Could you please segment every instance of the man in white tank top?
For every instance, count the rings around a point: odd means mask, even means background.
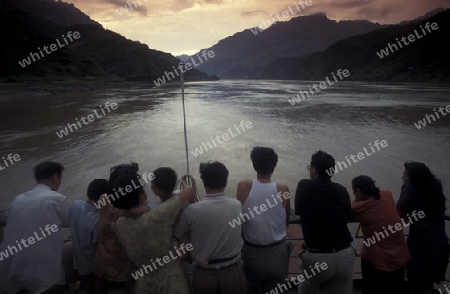
[[[257,294],[269,292],[277,287],[277,283],[283,284],[287,276],[289,260],[289,255],[285,237],[290,215],[290,196],[288,186],[270,180],[278,161],[278,157],[273,149],[265,147],[255,147],[250,154],[254,169],[257,173],[257,178],[252,180],[244,180],[239,183],[237,189],[237,198],[243,205],[241,218],[242,222],[244,240],[243,253],[244,269],[249,294]]]

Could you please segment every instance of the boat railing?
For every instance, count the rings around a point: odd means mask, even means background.
[[[361,231],[361,227],[359,223],[360,222],[352,221],[348,224],[355,226],[357,225],[356,229],[356,233],[352,236],[355,238],[356,242],[363,239],[363,236]],[[291,215],[291,218],[289,222],[292,225],[301,225],[301,221],[300,217]],[[304,237],[299,237],[295,236],[293,237],[286,237],[286,242],[293,241],[304,241]],[[360,251],[360,246],[358,246],[359,248],[356,249],[356,256],[357,258],[361,258],[361,256],[359,252]],[[287,274],[292,275],[297,275],[301,273],[300,271],[296,272],[290,272]],[[295,259],[299,260],[297,256],[291,254],[290,259]],[[354,272],[354,276],[357,275],[361,275],[361,271],[359,270]],[[450,216],[446,216],[445,218],[446,222],[450,222]],[[445,282],[450,282],[448,275],[447,274]],[[405,233],[405,237],[407,237],[409,233]],[[448,262],[450,263],[450,259]]]

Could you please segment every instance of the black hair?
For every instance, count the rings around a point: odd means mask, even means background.
[[[173,192],[175,188],[178,177],[175,171],[172,169],[168,167],[160,167],[153,172],[154,176],[154,178],[152,181],[153,185],[163,190],[164,192],[169,193]]]
[[[226,187],[228,178],[229,172],[223,163],[216,161],[214,162],[200,163],[199,171],[203,182],[205,187],[212,189],[221,189]]]
[[[251,153],[250,157],[253,163],[253,167],[257,173],[262,174],[269,174],[273,172],[278,162],[278,156],[272,148],[264,147],[254,147]]]
[[[34,169],[34,176],[37,182],[41,182],[41,181],[49,179],[56,173],[59,177],[64,169],[64,168],[60,163],[49,161],[45,161],[36,165]]]
[[[424,163],[418,162],[405,162],[404,166],[408,174],[409,180],[413,187],[415,193],[424,207],[425,214],[434,217],[439,217],[444,214],[446,209],[445,198],[441,181],[434,176],[434,175]]]
[[[311,167],[314,167],[319,177],[326,178],[331,178],[334,173],[334,168],[336,164],[334,158],[326,152],[320,150],[318,151],[312,155],[311,160],[311,164],[310,162]]]
[[[138,164],[134,162],[130,164],[122,164],[111,168],[111,172],[109,182],[109,186],[108,197],[110,194],[113,198],[112,204],[116,207],[120,209],[124,209],[128,210],[132,208],[136,207],[140,205],[140,196],[144,191],[140,175],[138,173],[139,168]],[[127,186],[131,186],[132,188],[130,192],[125,191]]]
[[[109,182],[114,181],[117,176],[118,175],[124,170],[130,170],[137,173],[139,170],[139,166],[136,162],[132,162],[130,163],[117,165],[110,168],[110,177]]]
[[[104,179],[94,179],[88,186],[87,193],[88,199],[96,201],[98,201],[101,195],[109,192],[109,184],[108,180]]]
[[[379,200],[380,198],[380,190],[379,188],[375,186],[375,181],[371,178],[370,177],[365,175],[360,175],[362,176],[355,177],[352,181],[352,186],[354,190],[358,189],[365,194],[371,196],[375,196],[375,199]]]

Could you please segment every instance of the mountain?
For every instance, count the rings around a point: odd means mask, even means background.
[[[325,51],[299,57],[278,59],[265,66],[261,67],[249,74],[249,78],[260,79],[292,79],[323,80],[338,69],[348,69],[351,75],[346,80],[383,81],[413,81],[446,82],[450,81],[450,46],[447,42],[450,31],[450,10],[446,10],[430,18],[405,24],[399,24],[378,30],[359,36],[355,36],[339,41],[331,46]],[[415,37],[413,41],[406,45],[399,46],[396,39],[408,38],[412,33]],[[430,29],[429,33],[425,27],[426,22],[431,23],[437,22],[438,30]],[[424,35],[421,26],[426,30]]]
[[[316,14],[316,15],[296,17],[287,22],[278,22],[263,31],[256,28],[245,30],[222,40],[219,43],[205,50],[214,50],[216,57],[197,68],[209,74],[214,74],[222,78],[244,78],[255,69],[268,64],[275,59],[283,57],[293,57],[325,50],[328,47],[339,40],[351,36],[366,33],[380,28],[384,26],[366,21],[342,21],[338,22],[327,18],[325,14]]]
[[[130,40],[112,31],[106,29],[70,4],[59,1],[47,0],[18,0],[22,9],[12,9],[10,0],[1,0],[3,5],[0,14],[0,31],[4,44],[9,44],[0,48],[0,78],[8,80],[40,79],[79,78],[95,77],[115,80],[138,81],[151,82],[165,76],[163,84],[177,78],[173,72],[173,66],[178,66],[179,60],[171,54],[151,49],[145,44]],[[58,47],[55,52],[45,53],[44,46],[50,47],[50,44],[56,44],[63,41],[68,32],[79,33],[79,38],[64,46]],[[185,81],[206,80],[215,79],[196,69],[191,69],[185,73]],[[36,14],[31,10],[36,6],[35,2],[42,4],[45,10],[38,9]],[[14,26],[14,30],[9,29]]]
[[[406,24],[419,21],[428,19],[446,10],[445,8],[439,7],[435,9],[430,11],[424,15],[415,19],[411,20],[403,21],[400,23],[398,24]]]
[[[0,12],[0,33],[4,42],[9,46],[0,46],[0,77],[8,81],[27,80],[31,79],[36,80],[45,80],[49,77],[67,78],[74,77],[85,77],[89,76],[102,77],[108,77],[109,75],[99,67],[96,63],[89,59],[79,57],[71,50],[64,48],[58,50],[45,57],[39,56],[38,48],[46,44],[55,43],[55,40],[39,33],[16,18],[16,14]],[[34,56],[36,60],[29,65],[23,63],[23,59],[30,58],[30,52],[38,54]],[[19,63],[20,60],[25,67],[22,67]],[[14,30],[9,29],[14,26]]]
[[[50,21],[54,23],[70,27],[71,26],[79,24],[91,24],[101,26],[99,23],[93,20],[74,6],[74,4],[65,3],[60,0],[56,1],[52,0],[0,0],[0,9],[6,12],[16,10],[27,12],[36,17]]]
[[[181,60],[179,61],[186,62],[190,59],[191,59],[191,56],[184,54],[183,55],[175,56],[179,59]]]

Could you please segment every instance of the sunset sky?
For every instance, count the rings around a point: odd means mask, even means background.
[[[93,19],[99,22],[106,28],[114,31],[130,39],[146,43],[151,48],[171,53],[175,55],[196,53],[203,48],[207,48],[215,44],[220,40],[243,30],[260,25],[263,20],[270,21],[271,16],[284,11],[297,10],[293,0],[174,0],[133,0],[138,6],[121,15],[117,11],[122,7],[127,6],[127,0],[64,0],[74,4]],[[301,11],[296,15],[307,15],[322,12],[326,13],[329,18],[336,20],[350,20],[362,19],[385,24],[397,23],[401,21],[413,19],[439,7],[450,8],[450,1],[446,0],[311,0],[313,5],[304,8],[295,0]]]

